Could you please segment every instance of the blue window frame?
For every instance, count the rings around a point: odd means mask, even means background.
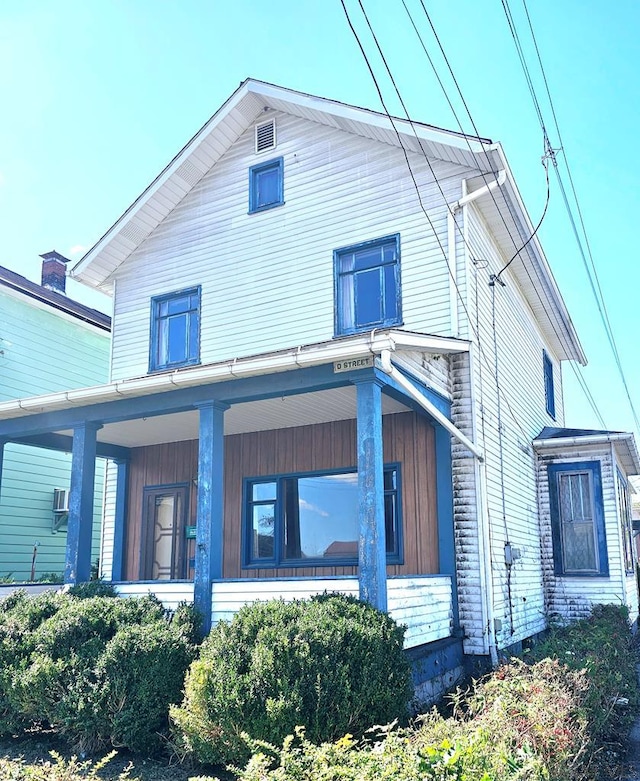
[[[588,461],[547,465],[555,574],[561,576],[608,576],[609,572],[605,527],[600,462]]]
[[[396,234],[334,251],[335,287],[335,335],[342,335],[401,324],[400,249],[400,235]]]
[[[284,204],[284,190],[283,183],[284,173],[283,158],[279,157],[251,167],[249,171],[249,214],[269,209]]]
[[[201,289],[197,287],[151,298],[150,372],[189,365],[198,364],[200,360],[200,311]]]
[[[617,477],[617,499],[618,511],[623,548],[625,569],[628,574],[633,572],[634,568],[632,517],[628,483],[622,472],[617,467],[616,471]]]
[[[281,475],[244,479],[244,522],[243,567],[313,566],[329,566],[356,565],[358,561],[358,475],[355,469]],[[384,468],[385,537],[388,563],[402,563],[401,493],[399,464],[388,464]]]
[[[546,351],[543,351],[543,366],[544,378],[545,394],[546,412],[555,420],[555,396],[553,370],[553,364],[549,356]]]

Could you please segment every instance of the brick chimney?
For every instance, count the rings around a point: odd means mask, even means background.
[[[48,289],[61,294],[65,294],[66,286],[66,263],[71,261],[54,250],[40,255],[43,260],[42,267],[42,275],[41,282],[42,286]]]

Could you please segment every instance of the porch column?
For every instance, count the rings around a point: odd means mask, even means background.
[[[384,504],[384,470],[382,432],[381,384],[376,378],[355,380],[357,395],[357,452],[359,511],[359,598],[386,612],[387,606],[386,551]]]
[[[218,402],[211,402],[199,406],[199,453],[195,565],[194,580],[194,605],[203,617],[203,634],[208,633],[211,627],[211,614],[212,608],[211,585],[212,580],[222,578],[223,566],[224,464],[224,413],[228,405]]]
[[[72,584],[86,582],[90,579],[91,563],[91,548],[94,506],[96,443],[96,435],[102,424],[85,422],[74,428],[72,450],[72,456],[66,555],[64,579],[65,583]]]
[[[128,485],[129,463],[128,459],[114,459],[117,471],[114,523],[113,551],[111,581],[123,581],[126,509]]]

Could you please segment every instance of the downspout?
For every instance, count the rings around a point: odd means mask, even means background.
[[[493,594],[493,573],[491,561],[491,540],[489,518],[488,495],[486,481],[486,465],[477,462],[474,467],[476,487],[476,514],[478,519],[479,539],[479,558],[482,563],[481,579],[481,597],[486,618],[486,626],[489,654],[492,666],[497,667],[498,661]],[[477,439],[476,412],[477,407],[474,378],[475,351],[471,349],[469,353],[470,399],[472,411],[472,430],[474,439]]]
[[[484,461],[484,455],[482,450],[459,430],[451,421],[415,388],[412,384],[392,363],[390,350],[386,349],[381,351],[379,365],[382,371],[392,378],[409,396],[421,406],[444,428],[459,441],[480,461]]]
[[[456,246],[455,233],[456,229],[455,216],[457,211],[472,202],[496,188],[503,185],[506,180],[506,170],[502,169],[498,173],[497,178],[483,187],[464,196],[452,204],[448,204],[447,217],[447,241],[448,255],[447,259],[449,270],[449,281],[450,319],[452,336],[457,337],[459,333],[458,300],[457,270],[456,259]]]
[[[487,487],[486,482],[486,466],[477,460],[474,467],[476,488],[476,514],[478,519],[479,537],[479,550],[481,565],[480,579],[482,591],[481,597],[485,615],[488,647],[491,662],[494,667],[498,665],[498,658],[495,628],[493,596],[493,582],[491,558],[491,544]],[[450,271],[450,298],[452,333],[459,336],[458,300],[455,233],[456,227],[455,216],[457,211],[504,184],[506,180],[506,169],[501,169],[498,173],[496,179],[475,191],[463,195],[458,201],[449,205],[447,217],[448,237],[448,263]],[[477,442],[476,412],[477,408],[475,390],[474,352],[472,348],[469,353],[470,391],[470,399],[472,411],[472,436]]]

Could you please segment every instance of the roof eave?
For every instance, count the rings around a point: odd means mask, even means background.
[[[267,103],[279,104],[282,110],[299,108],[316,113],[319,122],[322,116],[345,119],[364,130],[368,126],[385,130],[392,144],[396,132],[403,136],[407,144],[429,144],[435,157],[449,149],[452,156],[463,158],[470,167],[489,171],[493,169],[493,153],[496,147],[490,140],[445,130],[424,124],[396,118],[390,119],[386,114],[291,90],[248,78],[240,86],[190,140],[112,226],[70,271],[70,275],[93,287],[104,288],[113,272],[124,259],[139,246],[166,215],[152,219],[143,213],[150,200],[171,180],[183,193],[168,210],[167,214],[210,169],[193,171],[190,166],[186,179],[181,176],[181,167],[191,159],[196,151],[250,94],[260,99],[255,106],[242,106],[242,130],[246,129]]]

